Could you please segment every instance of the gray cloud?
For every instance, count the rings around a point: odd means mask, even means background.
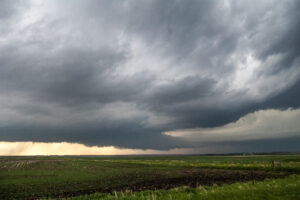
[[[66,1],[21,2],[2,1],[0,7],[0,140],[7,141],[76,142],[92,145],[113,145],[119,147],[165,149],[180,147],[197,147],[197,144],[160,134],[163,132],[189,128],[222,126],[235,121],[247,114],[258,110],[271,108],[276,109],[299,108],[299,97],[298,87],[300,78],[299,37],[299,1],[205,1],[132,1],[76,1],[71,4]]]
[[[153,109],[159,110],[161,105],[166,105],[171,106],[175,104],[188,102],[193,100],[212,95],[214,87],[215,81],[211,79],[205,79],[197,76],[195,77],[187,77],[179,81],[176,81],[169,83],[156,87],[151,90],[145,95],[145,99],[141,103],[145,102],[149,105],[155,106]]]

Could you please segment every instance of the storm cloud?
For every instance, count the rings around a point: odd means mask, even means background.
[[[167,0],[163,1],[154,0],[96,1],[92,0],[60,1],[0,1],[0,141],[69,142],[100,146],[113,146],[122,148],[167,150],[177,148],[198,148],[206,144],[184,139],[180,137],[174,137],[163,133],[177,130],[214,128],[221,129],[251,113],[262,112],[267,109],[286,110],[287,115],[300,107],[300,26],[299,17],[300,1],[295,0],[279,1],[239,1],[235,0],[221,1],[208,0],[196,1]],[[273,151],[272,147],[278,146],[279,136],[285,141],[294,141],[288,133],[280,129],[283,133],[269,133],[266,139],[261,131],[261,137],[239,140],[240,133],[230,132],[223,143],[218,141],[207,140],[207,145],[213,143],[217,148],[230,145],[237,151],[243,151],[242,144],[247,143],[250,149],[258,143],[267,143],[266,151]],[[300,129],[293,130],[293,135],[299,143]],[[299,151],[300,149],[290,149],[286,144],[279,150],[290,151]],[[284,115],[283,120],[290,119]],[[297,117],[292,120],[300,122]]]

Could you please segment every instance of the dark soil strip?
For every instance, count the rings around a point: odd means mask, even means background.
[[[155,190],[162,189],[169,189],[181,186],[197,187],[201,185],[207,185],[205,186],[214,185],[231,184],[237,182],[242,182],[253,181],[255,185],[255,181],[261,181],[267,178],[282,178],[290,174],[287,173],[279,173],[260,171],[233,170],[232,170],[207,169],[197,170],[184,171],[180,172],[177,177],[171,178],[157,178],[154,180],[149,181],[145,181],[130,185],[125,185],[116,187],[100,188],[96,190],[83,190],[70,193],[61,194],[58,198],[83,195],[87,194],[91,194],[96,192],[105,193],[111,193],[114,191],[123,191],[127,190],[132,191]]]
[[[205,185],[208,186],[216,184],[217,185],[227,184],[231,184],[237,182],[257,181],[261,181],[267,178],[280,178],[286,176],[286,174],[274,174],[258,171],[253,172],[249,171],[245,171],[213,170],[204,170],[199,172],[193,173],[188,173],[184,176],[176,178],[161,179],[157,179],[152,181],[147,181],[134,185],[121,188],[118,188],[118,190],[124,190],[140,191],[145,190],[166,189],[170,189],[175,187],[184,186],[197,187],[201,185]]]

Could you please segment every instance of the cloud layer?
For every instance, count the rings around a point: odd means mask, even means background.
[[[163,133],[166,135],[183,138],[190,141],[197,141],[202,143],[213,142],[243,141],[246,140],[269,139],[275,139],[287,137],[293,137],[300,136],[299,132],[300,128],[300,109],[294,110],[289,109],[284,111],[276,110],[263,110],[248,114],[236,121],[225,125],[220,127],[210,128],[199,128],[180,130],[173,131]]]
[[[276,109],[299,108],[300,96],[300,48],[299,1],[216,1],[212,0],[196,1],[147,0],[142,2],[134,0],[118,1],[90,1],[77,0],[71,4],[67,1],[5,1],[0,2],[0,141],[72,142],[91,145],[146,149],[162,149],[200,147],[199,145],[181,138],[169,136],[161,133],[181,129],[224,127],[228,134],[224,137],[236,141],[240,134],[226,128],[245,115],[259,110]],[[278,139],[276,133],[268,133],[268,140]],[[279,137],[287,138],[283,129]],[[264,138],[264,133],[254,140]],[[292,114],[292,110],[287,110],[288,115]]]

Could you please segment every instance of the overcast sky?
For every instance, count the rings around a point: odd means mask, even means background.
[[[300,0],[247,0],[243,1],[235,0],[218,1],[210,0],[126,0],[122,1],[112,0],[101,1],[87,0],[39,0],[24,1],[20,0],[1,0],[0,5],[0,138],[2,149],[7,142],[75,143],[79,145],[116,148],[121,149],[139,149],[139,153],[147,149],[154,152],[183,149],[186,154],[190,148],[192,153],[300,151]]]

